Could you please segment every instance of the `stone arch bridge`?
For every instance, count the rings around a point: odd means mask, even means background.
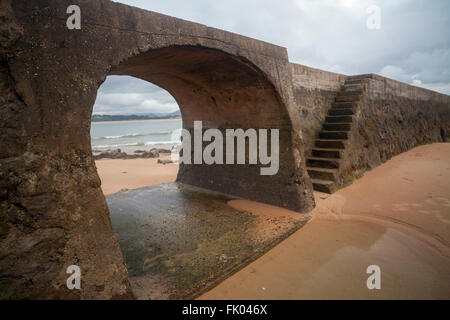
[[[306,168],[306,159],[324,120],[332,121],[331,125],[340,119],[326,116],[330,107],[346,81],[350,87],[367,80],[363,91],[367,109],[353,116],[355,110],[334,110],[335,117],[354,117],[356,123],[346,125],[346,138],[358,140],[339,174],[349,176],[348,172],[363,171],[398,153],[419,144],[442,140],[449,131],[449,97],[373,75],[348,80],[345,76],[290,63],[285,48],[224,31],[105,0],[2,0],[0,7],[0,298],[103,298],[132,298],[129,280],[93,160],[90,142],[90,120],[98,89],[108,75],[129,75],[149,81],[169,91],[180,105],[184,128],[192,130],[194,120],[202,120],[204,127],[222,130],[229,128],[280,129],[280,170],[276,176],[261,176],[258,165],[193,165],[180,167],[178,180],[191,185],[284,207],[302,213],[310,212],[314,206],[313,187]],[[76,264],[83,270],[81,290],[68,291],[66,268]],[[69,30],[66,25],[69,5],[78,5],[81,10],[81,29]],[[325,168],[315,174],[336,175]]]
[[[129,75],[149,81],[169,91],[181,108],[184,128],[192,130],[194,120],[202,120],[204,127],[222,130],[229,128],[275,128],[280,130],[280,170],[276,176],[261,176],[257,165],[186,165],[180,167],[178,180],[188,184],[284,207],[305,213],[313,208],[312,184],[306,177],[299,119],[294,103],[290,67],[286,49],[271,44],[186,21],[108,1],[79,0],[29,1],[2,1],[1,14],[6,23],[2,24],[1,69],[1,131],[0,170],[2,189],[0,288],[10,297],[33,298],[110,298],[131,297],[127,273],[111,223],[91,152],[89,129],[92,110],[98,89],[108,75]],[[66,268],[74,263],[83,269],[83,290],[70,291],[66,287]],[[69,30],[66,25],[68,6],[77,4],[81,10],[81,30]]]

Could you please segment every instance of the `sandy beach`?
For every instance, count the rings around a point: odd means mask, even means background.
[[[419,147],[402,154],[367,173],[352,185],[331,195],[316,193],[317,208],[312,212],[313,219],[304,227],[254,262],[224,281],[212,290],[202,295],[200,299],[415,299],[450,299],[450,144],[434,144]],[[156,159],[138,159],[133,160],[101,160],[96,162],[104,193],[109,194],[125,189],[133,189],[176,180],[177,165],[158,165]],[[236,209],[249,211],[255,214],[274,217],[297,214],[283,209],[243,200],[232,200],[229,205]],[[382,273],[382,290],[368,290],[366,284],[368,276],[366,270],[369,265],[379,265]]]
[[[113,194],[125,189],[137,189],[147,186],[151,186],[175,181],[178,173],[178,164],[167,164],[165,165],[158,163],[158,158],[152,158],[150,159],[133,159],[129,160],[115,159],[106,159],[96,161],[97,169],[102,182],[102,189],[105,195]],[[170,159],[170,155],[165,157],[160,157],[161,160]]]
[[[419,147],[398,156],[371,171],[352,185],[330,196],[316,193],[317,207],[313,213],[313,220],[282,243],[204,295],[199,299],[450,299],[450,267],[449,252],[450,226],[450,144],[434,144]],[[380,265],[382,276],[382,290],[368,290],[366,286],[367,277],[366,268],[371,265]],[[247,209],[251,208],[251,203],[244,201]]]

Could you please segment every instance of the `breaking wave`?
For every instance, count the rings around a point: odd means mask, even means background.
[[[126,147],[130,147],[134,146],[139,147],[149,146],[160,145],[179,145],[182,143],[179,141],[149,141],[147,142],[126,143],[120,144],[100,145],[94,145],[91,147],[96,148],[111,148]]]
[[[114,136],[110,136],[94,137],[93,140],[109,140],[113,139],[132,138],[148,136],[157,136],[168,135],[172,133],[171,131],[165,131],[163,132],[157,132],[142,134],[144,133],[136,133],[121,135]]]

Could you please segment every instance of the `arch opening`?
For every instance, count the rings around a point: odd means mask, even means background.
[[[178,105],[172,96],[165,90],[146,81],[128,76],[109,76],[98,90],[91,121],[91,146],[98,173],[102,182],[103,194],[108,195],[125,190],[141,188],[175,181],[178,170],[178,166],[171,162],[171,150],[179,144],[179,140],[172,134],[182,127],[181,117]]]
[[[201,121],[203,130],[212,129],[219,129],[225,138],[227,129],[279,129],[279,163],[280,169],[276,175],[268,176],[261,175],[261,165],[249,164],[230,165],[222,164],[181,164],[178,173],[177,181],[190,185],[230,195],[301,211],[302,207],[296,186],[293,180],[295,169],[292,147],[292,127],[288,113],[273,85],[259,69],[244,59],[218,50],[191,46],[173,46],[144,52],[123,62],[111,70],[110,75],[131,76],[150,82],[168,91],[175,99],[181,111],[183,128],[194,136],[194,121]],[[288,192],[274,192],[274,188],[283,188]],[[248,140],[246,140],[247,160],[248,158]]]

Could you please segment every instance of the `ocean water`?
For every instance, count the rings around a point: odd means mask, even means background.
[[[159,120],[157,121],[131,121],[117,122],[113,123],[107,122],[91,123],[91,143],[94,153],[107,150],[120,149],[124,152],[131,153],[137,150],[150,150],[154,148],[170,149],[181,142],[179,136],[172,137],[173,130],[181,129],[182,125],[182,120]]]

